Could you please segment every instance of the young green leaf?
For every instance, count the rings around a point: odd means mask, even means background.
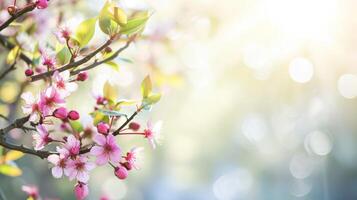
[[[22,174],[22,170],[15,166],[10,165],[6,164],[2,164],[4,165],[0,165],[0,173],[4,174],[4,175],[16,177],[14,176],[20,176]]]
[[[152,84],[149,76],[146,76],[144,80],[142,81],[141,86],[141,91],[143,98],[147,98],[149,95],[150,93],[151,95],[152,88]]]
[[[127,115],[123,113],[117,112],[119,111],[111,110],[104,110],[102,109],[98,111],[102,112],[104,115],[109,116],[117,116],[115,117],[121,116],[125,116],[127,119]]]
[[[5,162],[7,162],[11,161],[16,160],[24,156],[24,153],[23,153],[19,151],[16,151],[12,150],[8,152],[5,156]]]
[[[124,11],[120,8],[118,7],[114,7],[113,10],[113,17],[114,21],[118,23],[118,24],[122,26],[122,25],[126,25],[127,23],[127,16]]]
[[[59,64],[63,65],[69,62],[71,57],[71,54],[67,46],[59,44],[57,44],[56,47],[56,52],[57,52],[56,56],[56,60],[57,60]]]
[[[95,31],[96,18],[91,18],[82,22],[77,28],[74,36],[75,38],[78,42],[81,48],[82,47],[86,45],[87,45],[94,35]]]
[[[104,85],[103,90],[103,94],[105,98],[112,101],[116,101],[117,97],[118,97],[118,93],[115,87],[113,86],[107,81]]]
[[[114,70],[117,71],[119,71],[120,67],[119,66],[116,62],[112,61],[109,61],[104,64],[106,64]]]
[[[20,48],[19,46],[15,46],[13,49],[12,48],[8,54],[7,59],[7,61],[6,59],[7,64],[11,65],[14,64],[15,61],[17,57],[20,53]]]
[[[157,93],[153,94],[150,94],[145,100],[146,102],[150,104],[154,104],[158,102],[161,98],[161,94]]]
[[[149,16],[148,12],[144,12],[138,16],[128,20],[127,24],[121,27],[120,33],[122,34],[126,34],[128,35],[137,33],[141,31],[143,31],[144,28],[146,23],[149,18]]]
[[[115,6],[115,4],[111,2],[107,1],[106,3],[100,12],[99,17],[99,26],[103,33],[107,34],[108,35],[112,35],[118,32],[119,30],[119,26],[117,22],[113,20],[113,15],[110,10],[114,8]]]
[[[78,121],[77,120],[75,121],[70,120],[70,124],[73,130],[74,130],[78,133],[82,132],[84,129],[82,124]]]

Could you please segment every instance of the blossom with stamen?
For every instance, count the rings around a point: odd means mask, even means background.
[[[56,178],[58,178],[62,177],[63,173],[63,172],[66,167],[67,158],[62,154],[57,155],[55,154],[51,154],[47,159],[48,161],[54,165],[51,171],[52,171],[52,175]]]
[[[57,151],[61,154],[65,156],[63,157],[72,157],[78,155],[80,150],[80,141],[73,136],[74,135],[69,135],[67,138],[67,142],[65,143],[64,148],[58,148]]]
[[[24,114],[26,114],[30,115],[29,121],[33,122],[37,120],[39,118],[40,112],[39,105],[35,98],[31,92],[26,92],[21,95],[22,100],[23,98],[25,102],[25,104],[22,108]]]
[[[93,140],[97,143],[98,146],[93,146],[90,152],[91,154],[97,157],[96,164],[101,165],[108,163],[108,161],[115,162],[113,163],[119,162],[120,158],[121,150],[117,144],[116,145],[115,137],[111,134],[107,134],[109,135],[105,136],[101,134],[97,134],[94,138]]]
[[[160,132],[162,125],[162,121],[159,121],[154,124],[154,126],[149,120],[147,123],[147,129],[144,130],[144,137],[148,139],[150,143],[153,148],[156,148],[156,143],[159,143],[160,133]]]
[[[36,129],[38,133],[33,134],[33,138],[35,143],[35,150],[39,150],[43,149],[45,145],[46,145],[53,140],[49,137],[49,134],[46,128],[41,124],[37,126]]]
[[[69,159],[67,162],[67,167],[64,171],[67,176],[68,176],[70,180],[74,180],[75,179],[83,183],[87,183],[89,179],[89,171],[93,169],[94,169],[95,165],[94,163],[88,161],[88,159],[86,156],[80,155],[82,156],[77,156],[75,160],[73,160]]]
[[[55,87],[49,87],[43,92],[42,92],[40,96],[39,107],[43,115],[46,116],[52,114],[52,110],[58,105],[66,102],[63,99],[60,94]]]
[[[66,71],[59,73],[57,70],[53,75],[53,83],[55,88],[58,89],[58,90],[62,97],[66,97],[76,90],[78,86],[77,85],[75,82],[70,82],[70,73],[67,69]]]
[[[127,162],[129,166],[127,166],[131,169],[133,166],[135,169],[139,169],[138,165],[137,167],[137,162],[138,154],[144,149],[141,147],[136,147],[132,148],[129,152],[127,152],[126,156],[124,156],[125,161]]]

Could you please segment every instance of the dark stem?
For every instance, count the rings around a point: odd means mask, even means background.
[[[29,3],[29,4],[22,8],[17,11],[16,12],[16,13],[12,15],[9,19],[2,24],[0,26],[0,31],[1,31],[9,26],[11,23],[24,14],[33,10],[36,8],[36,3]]]

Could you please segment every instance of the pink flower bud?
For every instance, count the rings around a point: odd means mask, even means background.
[[[36,3],[37,8],[40,9],[44,9],[48,7],[48,0],[38,0]]]
[[[99,123],[98,123],[97,127],[97,131],[100,133],[105,135],[108,134],[109,130],[109,125],[107,123],[101,122]]]
[[[115,172],[114,172],[117,177],[122,180],[126,179],[128,175],[128,171],[125,167],[121,166],[119,166],[115,168]]]
[[[86,184],[82,183],[79,182],[75,187],[74,190],[75,195],[77,200],[83,200],[87,195],[88,197],[89,191],[88,186]]]
[[[84,81],[88,79],[88,72],[80,72],[77,76],[76,80],[79,81]]]
[[[67,119],[67,114],[68,116],[67,109],[63,107],[59,107],[61,108],[57,108],[53,113],[53,116],[57,117],[56,118],[64,120]]]
[[[68,118],[71,120],[78,120],[80,117],[79,113],[77,111],[71,110],[68,114]]]
[[[135,122],[131,122],[129,125],[129,129],[134,130],[132,131],[136,131],[140,129],[140,124]]]
[[[32,76],[34,73],[32,69],[26,69],[25,71],[25,75],[28,76]]]
[[[107,100],[103,97],[99,96],[100,97],[97,97],[96,101],[97,99],[96,103],[99,105],[103,105],[107,103]]]

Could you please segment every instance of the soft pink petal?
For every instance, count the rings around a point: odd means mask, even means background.
[[[107,154],[103,154],[99,156],[97,156],[96,164],[99,165],[103,165],[107,163],[109,159],[108,155]]]
[[[82,172],[78,172],[77,176],[77,180],[84,183],[88,182],[89,178],[89,176],[87,172],[81,171]]]
[[[48,156],[47,160],[52,163],[52,164],[57,165],[60,159],[58,155],[51,154],[53,155]]]
[[[114,150],[110,155],[110,160],[115,163],[120,161],[121,157],[121,153],[120,149],[116,149],[118,150]]]
[[[116,145],[115,137],[111,134],[108,134],[106,138],[107,141],[106,141],[109,145],[113,146],[111,145]]]
[[[55,166],[57,167],[53,167],[52,170],[52,174],[55,178],[59,178],[62,177],[63,173],[63,169],[61,167]]]
[[[98,146],[94,146],[94,148],[93,146],[90,152],[91,154],[95,156],[99,156],[99,155],[103,154],[104,149],[103,148]]]
[[[76,83],[68,83],[66,84],[66,88],[69,92],[73,92],[77,90],[78,86]]]
[[[97,166],[93,163],[91,162],[87,162],[89,163],[86,163],[85,168],[88,172],[89,171],[95,168]]]
[[[23,98],[25,102],[27,104],[33,104],[35,101],[35,99],[32,93],[30,92],[26,92],[22,94],[21,96],[22,100]]]
[[[101,134],[97,134],[93,139],[97,144],[102,145],[106,144],[106,137],[105,136]]]

